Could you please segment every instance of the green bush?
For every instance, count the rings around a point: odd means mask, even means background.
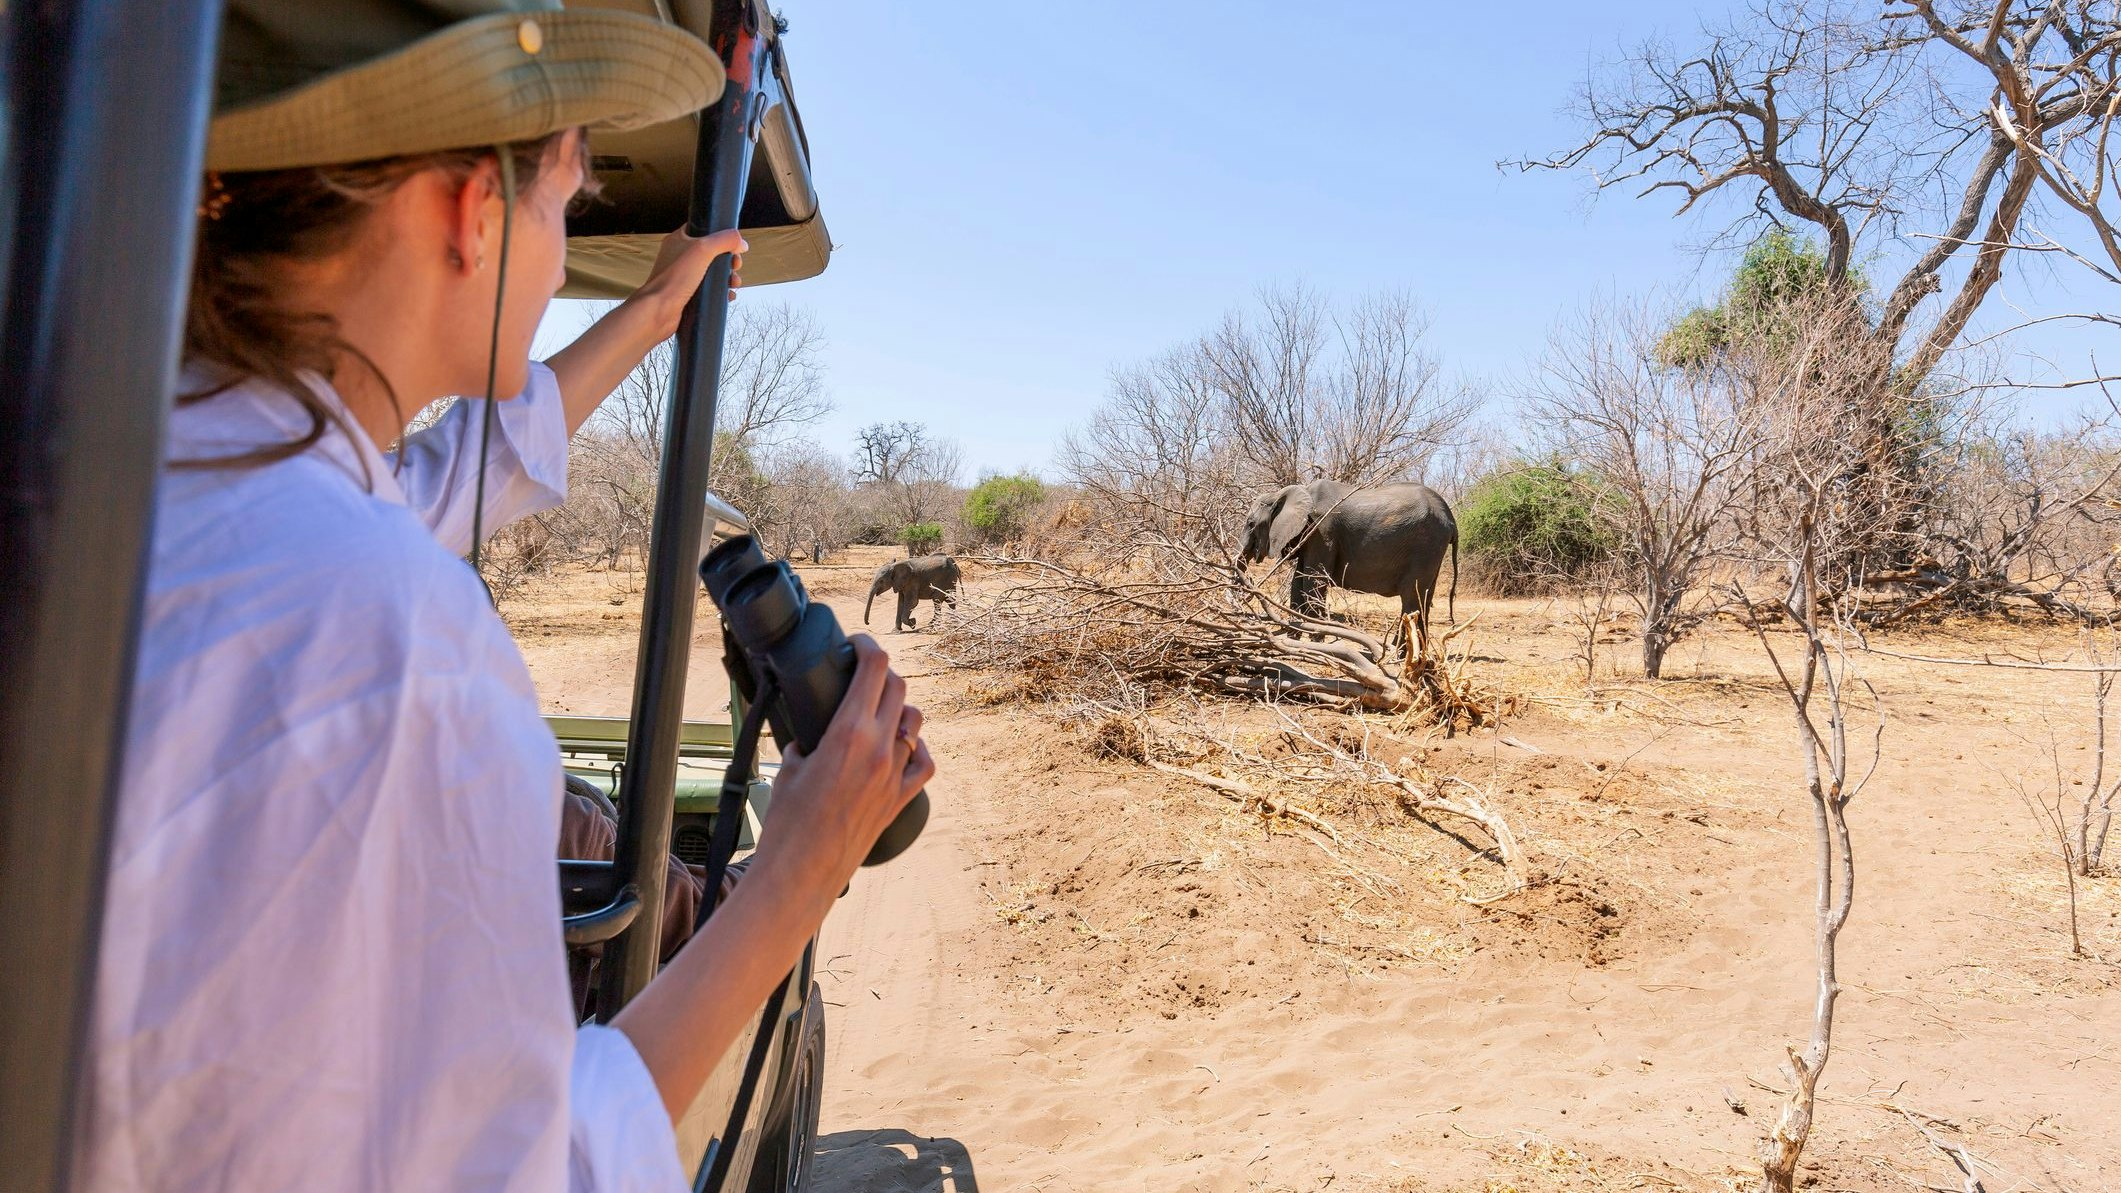
[[[1785,342],[1796,333],[1809,301],[1828,294],[1830,285],[1826,255],[1816,242],[1773,228],[1748,248],[1717,306],[1696,308],[1677,319],[1657,345],[1658,362],[1668,367],[1697,367],[1713,364],[1723,353],[1742,345],[1766,346]],[[1868,294],[1868,281],[1861,271],[1852,269],[1845,281],[1849,294],[1861,302]]]
[[[1045,486],[1035,475],[1021,474],[1013,476],[992,476],[981,481],[968,495],[963,508],[963,522],[984,542],[1002,542],[1019,538],[1027,528],[1030,515],[1045,498]]]
[[[1581,574],[1614,556],[1615,542],[1598,517],[1595,502],[1609,499],[1595,480],[1558,462],[1521,465],[1491,474],[1476,483],[1461,504],[1458,513],[1461,549],[1485,584],[1500,595],[1519,595],[1544,589]]]
[[[907,549],[910,556],[919,556],[934,552],[940,548],[943,540],[943,527],[934,521],[909,524],[900,531],[899,540]]]

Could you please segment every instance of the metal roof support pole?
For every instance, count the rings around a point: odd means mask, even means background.
[[[677,335],[653,525],[650,534],[642,618],[614,862],[617,878],[638,888],[643,909],[628,929],[606,946],[601,968],[599,1016],[607,1020],[643,989],[656,972],[666,857],[669,848],[685,686],[693,628],[723,346],[728,317],[729,257],[718,258],[683,315]],[[702,114],[687,227],[694,236],[737,227],[763,101],[769,34],[751,0],[716,0],[712,41],[724,64],[728,81],[718,102]]]
[[[111,818],[122,749],[166,408],[175,385],[221,6],[218,0],[100,0],[96,2],[5,4],[0,67],[0,447],[0,554],[8,573],[0,595],[0,880],[0,1157],[0,1191],[48,1193],[68,1189],[87,1015],[92,993]]]

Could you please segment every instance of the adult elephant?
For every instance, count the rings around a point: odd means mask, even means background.
[[[961,571],[953,556],[937,554],[889,563],[878,568],[873,579],[864,613],[864,625],[868,624],[875,597],[889,591],[897,593],[897,607],[893,630],[914,629],[913,612],[919,600],[933,600],[939,610],[944,603],[954,603],[954,593],[961,578]]]
[[[1348,590],[1400,597],[1402,615],[1412,614],[1424,635],[1445,552],[1450,551],[1453,569],[1449,615],[1455,620],[1457,526],[1448,502],[1429,487],[1411,482],[1358,488],[1326,479],[1264,493],[1255,500],[1245,521],[1242,562],[1287,559],[1294,564],[1288,604],[1301,615],[1318,619],[1325,615],[1324,586],[1329,583]]]

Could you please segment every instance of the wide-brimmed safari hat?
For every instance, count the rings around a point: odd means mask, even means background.
[[[648,16],[605,10],[563,11],[557,0],[228,0],[206,167],[233,173],[329,164],[532,139],[572,126],[623,130],[659,123],[703,109],[719,96],[724,80],[719,58],[696,36]]]

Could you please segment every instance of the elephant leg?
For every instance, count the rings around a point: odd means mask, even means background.
[[[1410,590],[1402,595],[1403,613],[1412,613],[1422,643],[1426,647],[1431,629],[1431,614],[1441,568],[1441,554],[1427,567],[1417,567]]]
[[[1319,621],[1327,619],[1323,592],[1324,584],[1322,577],[1306,569],[1299,569],[1292,577],[1289,603],[1292,610],[1302,617]],[[1323,639],[1325,635],[1314,632],[1308,636]]]
[[[899,594],[894,626],[894,630],[912,630],[915,624],[913,615],[918,602],[917,594],[913,590],[909,589]]]
[[[1303,572],[1298,568],[1292,572],[1287,603],[1290,610],[1301,617],[1309,617],[1309,583]]]

